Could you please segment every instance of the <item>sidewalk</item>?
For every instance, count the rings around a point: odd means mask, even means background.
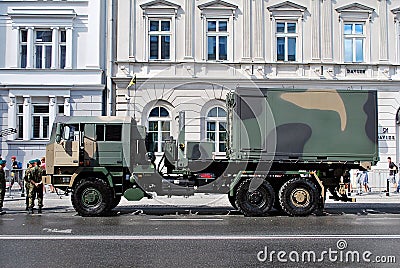
[[[119,206],[172,206],[183,207],[187,206],[200,207],[231,207],[226,194],[197,194],[194,196],[187,197],[177,196],[170,198],[163,196],[156,197],[152,199],[143,198],[142,200],[134,202],[127,201],[125,198],[122,198]],[[55,193],[50,193],[48,192],[44,194],[44,210],[59,211],[74,211],[71,202],[71,198],[70,193],[67,197],[63,194],[58,195]],[[400,205],[400,194],[390,193],[388,197],[385,193],[380,193],[374,192],[372,193],[365,193],[361,195],[357,195],[354,193],[348,197],[356,198],[356,203],[386,203],[390,204],[397,203]],[[9,192],[6,193],[4,205],[4,209],[7,211],[25,211],[25,197],[21,197],[21,191],[12,191],[11,197],[9,196]],[[327,198],[326,203],[329,204],[340,204],[341,202]]]

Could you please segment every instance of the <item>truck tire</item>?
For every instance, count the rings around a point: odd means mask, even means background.
[[[318,206],[319,195],[319,191],[317,187],[313,182],[308,179],[304,178],[295,178],[288,181],[280,188],[279,195],[279,199],[280,205],[283,211],[287,214],[291,216],[306,216],[312,213]]]
[[[238,210],[246,216],[260,216],[264,215],[268,213],[272,207],[274,203],[274,198],[275,194],[273,189],[269,182],[265,181],[253,192],[249,192],[249,188],[252,178],[248,178],[241,183],[238,188],[236,194],[236,205]]]
[[[97,216],[101,215],[110,210],[111,203],[112,199],[112,193],[111,189],[105,181],[101,179],[97,178],[91,178],[82,181],[78,183],[73,192],[71,198],[73,206],[80,216]]]
[[[110,205],[109,210],[111,210],[115,208],[119,203],[121,199],[121,196],[116,196],[114,197],[113,197]]]

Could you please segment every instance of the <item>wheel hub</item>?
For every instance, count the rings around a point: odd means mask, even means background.
[[[254,192],[249,193],[248,199],[250,203],[254,205],[258,205],[263,202],[263,198],[262,194],[258,191],[254,191]]]
[[[95,207],[99,206],[102,202],[102,196],[100,192],[97,189],[93,188],[88,188],[84,190],[82,194],[82,204],[86,207],[94,208]]]
[[[305,207],[309,205],[310,203],[310,193],[305,189],[299,188],[301,189],[296,189],[292,192],[291,197],[292,203],[297,207]]]

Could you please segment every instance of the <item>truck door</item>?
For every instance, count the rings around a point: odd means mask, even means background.
[[[61,134],[62,138],[60,143],[54,143],[54,162],[55,160],[54,166],[79,166],[79,153],[80,133],[78,124],[74,124],[68,125],[67,124],[63,126]]]
[[[96,124],[96,140],[95,157],[97,161],[100,166],[123,166],[123,157],[122,134],[122,124],[109,124]]]
[[[96,139],[95,124],[85,124],[84,129],[84,136],[83,140],[84,150],[83,154],[84,164],[86,166],[95,166],[96,164],[95,156],[96,150]]]

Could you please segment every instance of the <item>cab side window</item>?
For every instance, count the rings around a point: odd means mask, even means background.
[[[96,125],[96,140],[99,141],[121,141],[122,137],[122,125]]]

